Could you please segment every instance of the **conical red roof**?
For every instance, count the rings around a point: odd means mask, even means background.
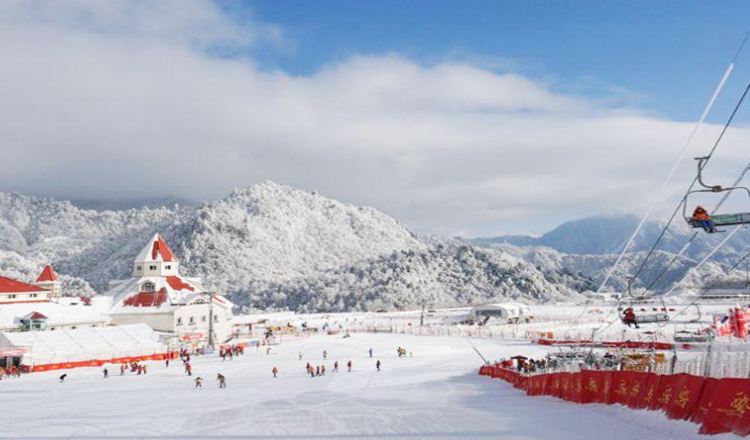
[[[39,276],[36,281],[37,283],[42,282],[47,282],[56,281],[58,280],[56,274],[50,265],[47,265]]]
[[[159,235],[157,239],[153,244],[152,257],[155,261],[160,254],[163,262],[172,262],[176,260],[172,251],[163,239]]]

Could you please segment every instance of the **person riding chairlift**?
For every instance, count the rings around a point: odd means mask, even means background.
[[[637,321],[635,314],[635,313],[632,307],[628,307],[630,308],[625,309],[623,313],[624,314],[623,319],[623,323],[627,325],[629,327],[634,324],[636,328],[640,328]]]
[[[705,231],[709,233],[713,233],[717,232],[715,225],[707,211],[701,206],[697,206],[694,211],[692,219],[700,224],[700,225]]]

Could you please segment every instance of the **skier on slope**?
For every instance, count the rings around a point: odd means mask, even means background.
[[[195,388],[199,388],[198,387],[202,388],[202,384],[203,380],[201,377],[196,377],[195,382]]]
[[[377,359],[376,366],[377,371],[380,371],[381,369],[381,362],[382,361],[378,360]]]
[[[351,372],[353,363],[352,363],[351,359],[350,362],[349,360],[347,364],[348,370],[348,372]]]
[[[274,366],[272,370],[273,376],[274,378],[278,378],[277,377],[278,370],[277,367]]]
[[[226,383],[225,376],[219,373],[217,376],[217,378],[219,382],[219,388],[226,388]]]

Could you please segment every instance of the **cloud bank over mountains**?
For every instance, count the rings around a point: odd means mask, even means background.
[[[0,2],[0,97],[0,151],[4,164],[0,190],[67,198],[155,198],[167,196],[212,200],[232,189],[271,179],[309,190],[317,189],[344,202],[372,206],[397,218],[415,230],[439,234],[476,236],[545,231],[564,220],[600,213],[644,210],[692,129],[692,124],[673,122],[632,106],[612,104],[608,95],[594,98],[564,93],[547,83],[513,72],[492,70],[479,62],[449,60],[427,64],[396,53],[351,55],[304,77],[264,68],[253,54],[261,50],[289,51],[292,46],[281,25],[263,22],[248,10],[239,15],[206,0],[145,2],[121,0],[102,2],[81,0],[76,2],[16,1]],[[739,148],[750,137],[746,128],[732,130],[710,170],[715,180],[728,180],[747,160]],[[692,164],[687,164],[669,191],[674,198],[692,178]],[[707,127],[695,144],[699,154],[715,136],[719,127]]]

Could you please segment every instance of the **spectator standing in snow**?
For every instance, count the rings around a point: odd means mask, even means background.
[[[352,368],[352,364],[353,365],[351,360],[349,362],[348,360],[347,366],[348,368],[348,372],[351,372]]]
[[[120,368],[120,374],[121,376],[125,374],[125,372],[126,368],[124,364],[122,364]]]
[[[192,376],[192,368],[189,362],[188,361],[185,365],[185,369],[186,373],[188,376]]]
[[[108,370],[109,369],[105,368],[103,370],[103,378],[108,378]]]
[[[338,362],[337,360],[334,364],[334,368],[333,370],[334,372],[338,372]]]
[[[369,350],[369,357],[372,358],[373,356],[373,350],[371,347]]]
[[[198,387],[202,388],[202,383],[203,379],[200,377],[196,377],[195,382],[195,387],[198,388]]]
[[[380,371],[381,367],[381,362],[382,361],[378,360],[377,359],[376,366],[377,371]]]
[[[328,354],[326,350],[323,351],[323,356],[324,360],[328,358],[327,357]]]
[[[277,367],[274,366],[272,370],[273,376],[274,378],[278,378],[277,377],[278,370]]]
[[[226,385],[225,376],[219,373],[217,376],[217,378],[219,382],[219,388],[226,388]]]

